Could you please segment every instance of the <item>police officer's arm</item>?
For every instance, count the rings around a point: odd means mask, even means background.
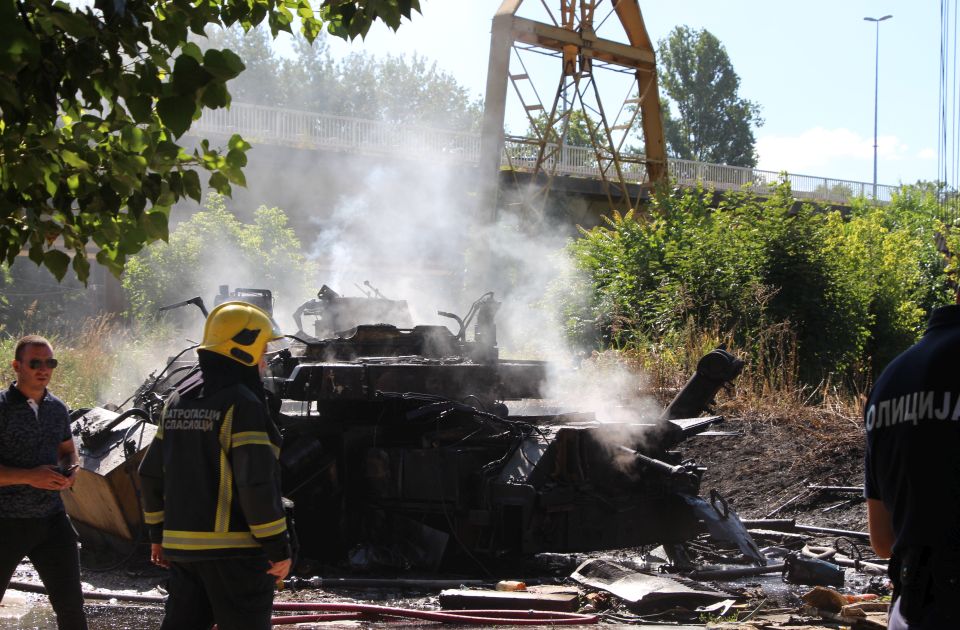
[[[868,528],[872,550],[881,558],[889,558],[892,554],[892,550],[895,539],[891,515],[881,500],[868,498],[867,503]]]
[[[259,401],[241,400],[234,407],[230,453],[231,465],[239,503],[252,533],[264,549],[270,561],[276,563],[290,559],[291,555],[284,511],[280,492],[278,455],[279,447],[270,440],[267,430],[268,419],[264,407]]]

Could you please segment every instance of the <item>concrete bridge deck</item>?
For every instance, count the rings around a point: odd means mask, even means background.
[[[253,142],[320,151],[347,152],[358,155],[383,156],[448,165],[476,166],[480,158],[480,134],[399,125],[391,123],[234,102],[229,110],[207,110],[190,132],[205,135],[231,135],[236,133]],[[667,161],[671,181],[680,186],[703,186],[717,191],[740,190],[762,195],[770,194],[782,178],[788,179],[795,198],[833,205],[847,205],[857,197],[875,198],[880,203],[888,203],[899,186],[877,185],[875,195],[872,183],[691,161],[671,158]],[[543,169],[552,174],[569,178],[598,181],[602,179],[600,158],[592,147],[564,146],[543,164]],[[500,168],[521,173],[531,173],[536,162],[536,148],[520,137],[506,136]],[[649,183],[642,154],[630,155],[622,154],[621,167],[628,181],[636,187]],[[593,186],[585,180],[583,188],[589,191]]]

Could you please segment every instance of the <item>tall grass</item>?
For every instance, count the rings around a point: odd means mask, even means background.
[[[11,365],[17,340],[27,334],[40,334],[50,341],[59,364],[53,374],[49,389],[72,409],[101,405],[107,402],[121,403],[152,370],[162,368],[168,354],[169,338],[172,332],[169,327],[155,324],[148,326],[130,326],[113,316],[102,315],[85,320],[75,333],[49,333],[41,327],[16,332],[4,331],[0,335],[0,377],[5,386],[16,379]]]
[[[666,397],[681,388],[694,373],[699,360],[714,348],[722,347],[744,361],[745,367],[728,393],[719,395],[718,400],[726,413],[754,417],[787,419],[812,413],[822,419],[835,418],[847,425],[854,423],[859,432],[859,418],[868,384],[863,378],[853,383],[826,378],[815,386],[803,384],[799,377],[799,364],[796,334],[788,323],[769,324],[741,346],[733,332],[699,328],[690,319],[678,333],[658,343],[632,343],[618,351],[629,362],[647,375],[650,389]]]

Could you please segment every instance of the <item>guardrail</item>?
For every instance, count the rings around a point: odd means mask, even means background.
[[[191,129],[193,133],[230,135],[237,132],[248,140],[303,148],[347,151],[360,154],[402,156],[410,159],[477,164],[480,158],[480,136],[476,134],[402,125],[377,121],[233,102],[230,109],[207,110]],[[744,190],[763,195],[770,194],[783,176],[789,180],[794,197],[835,204],[845,204],[858,197],[873,198],[873,187],[870,183],[699,162],[670,158],[667,171],[674,182],[683,186],[701,185],[718,190]],[[607,179],[614,179],[614,170],[608,159],[598,157],[594,148],[565,146],[561,150],[549,145],[543,168],[556,174],[597,179],[601,177],[601,164],[608,170]],[[501,161],[502,167],[531,171],[536,161],[536,146],[521,138],[507,137]],[[621,170],[628,181],[638,183],[648,182],[643,154],[625,155],[621,156]],[[876,197],[878,202],[888,203],[899,186],[876,185]]]

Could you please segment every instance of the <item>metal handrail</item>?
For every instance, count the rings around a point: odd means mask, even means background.
[[[245,139],[301,148],[343,151],[367,155],[391,155],[423,160],[477,164],[480,159],[480,134],[439,129],[234,102],[230,109],[207,110],[191,129],[192,133],[232,135],[239,132]],[[672,181],[681,186],[699,185],[716,190],[741,190],[763,195],[770,194],[782,179],[788,180],[795,198],[838,204],[849,203],[852,198],[872,196],[873,183],[797,174],[669,158],[668,171]],[[541,169],[556,174],[598,179],[604,175],[613,180],[615,171],[609,156],[600,155],[591,147],[548,145]],[[534,170],[538,147],[528,140],[507,136],[501,158],[501,167],[523,171]],[[630,182],[648,182],[644,154],[620,155],[620,170]],[[876,185],[876,201],[888,203],[900,186]]]

